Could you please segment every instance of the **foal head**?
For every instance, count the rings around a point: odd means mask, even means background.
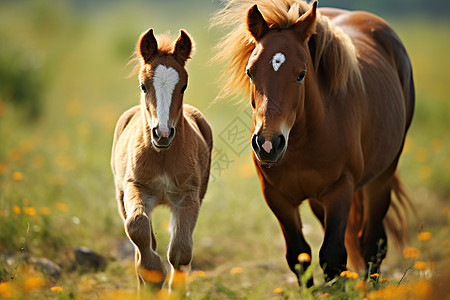
[[[245,71],[251,80],[251,102],[253,110],[253,119],[254,131],[252,135],[252,148],[259,161],[266,163],[278,162],[283,156],[286,150],[290,130],[303,111],[305,94],[305,80],[307,76],[308,56],[308,38],[314,33],[317,2],[314,2],[310,10],[305,13],[289,28],[282,29],[269,27],[255,4],[247,13],[247,27],[257,44],[251,55]],[[294,5],[291,9],[296,9],[298,14],[298,6]]]
[[[140,87],[142,91],[141,98],[141,102],[143,111],[147,125],[151,132],[151,139],[153,146],[158,149],[169,148],[176,133],[175,128],[182,114],[183,95],[187,85],[188,76],[185,68],[185,64],[191,53],[192,49],[192,43],[191,39],[185,31],[181,30],[179,38],[172,45],[165,39],[159,46],[152,29],[150,29],[140,37],[137,47],[137,53],[141,62],[140,66],[139,77]]]

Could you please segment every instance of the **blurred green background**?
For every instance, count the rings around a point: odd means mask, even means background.
[[[140,33],[152,26],[157,34],[169,32],[176,38],[181,28],[186,29],[196,41],[196,50],[192,60],[188,62],[189,84],[184,101],[196,106],[205,114],[213,129],[215,141],[211,180],[195,233],[194,268],[206,271],[207,278],[201,281],[202,288],[192,293],[193,297],[231,298],[246,295],[264,295],[276,287],[292,284],[292,277],[284,260],[284,242],[276,221],[264,202],[250,157],[249,128],[251,122],[247,104],[236,104],[229,99],[213,102],[221,86],[219,78],[224,66],[212,64],[213,46],[225,32],[216,28],[210,30],[210,16],[222,6],[217,0],[175,1],[54,1],[48,0],[0,1],[0,256],[5,257],[11,252],[26,252],[36,257],[45,256],[63,267],[63,276],[53,282],[64,285],[66,293],[90,296],[93,290],[134,289],[133,262],[117,254],[118,244],[125,239],[122,221],[117,211],[112,176],[109,165],[111,144],[115,123],[122,112],[140,101],[136,77],[127,78],[132,68],[128,63]],[[428,254],[442,268],[448,267],[448,201],[450,197],[449,131],[450,101],[450,5],[448,1],[331,1],[321,0],[319,5],[368,10],[380,15],[390,22],[403,41],[412,61],[416,88],[416,112],[401,162],[399,172],[419,212],[419,218],[411,224],[412,237],[422,228],[433,233],[433,240]],[[82,244],[105,256],[109,264],[105,272],[85,275],[71,270],[70,250]],[[322,231],[306,206],[302,206],[306,236],[313,246],[315,261],[322,238]],[[166,228],[169,216],[167,209],[161,208],[155,211],[154,224],[159,243],[158,252],[165,253],[169,238]],[[384,269],[393,277],[399,276],[409,264],[394,254]],[[2,257],[0,261],[0,282],[18,272],[16,265],[7,265]],[[238,281],[229,270],[239,266],[243,271]],[[91,282],[90,289],[80,283]]]

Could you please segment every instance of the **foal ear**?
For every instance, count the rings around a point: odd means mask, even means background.
[[[296,22],[293,27],[296,32],[301,39],[302,40],[307,40],[310,36],[316,32],[316,22],[315,24],[317,13],[317,6],[318,2],[314,1],[309,11],[305,12]]]
[[[174,46],[173,53],[175,57],[178,61],[184,65],[184,64],[190,57],[190,55],[192,51],[192,41],[190,37],[184,30],[180,30],[180,35],[176,42]]]
[[[148,30],[143,34],[141,36],[138,43],[138,47],[139,53],[146,63],[149,63],[150,59],[158,52],[158,48],[157,41],[154,35],[153,30],[152,28]]]
[[[258,41],[259,41],[263,35],[269,31],[269,27],[267,23],[258,8],[257,5],[253,5],[248,11],[247,16],[247,27],[250,32],[257,42]]]

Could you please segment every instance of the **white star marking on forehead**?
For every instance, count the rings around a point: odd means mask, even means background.
[[[277,72],[280,67],[285,61],[286,60],[284,54],[282,53],[276,53],[273,57],[271,61],[273,68]]]

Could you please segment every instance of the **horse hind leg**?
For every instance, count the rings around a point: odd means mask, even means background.
[[[364,187],[366,197],[364,205],[364,215],[362,229],[362,233],[360,239],[361,254],[366,264],[366,268],[370,271],[371,274],[380,272],[379,271],[381,263],[386,256],[387,248],[387,236],[383,222],[391,202],[391,193],[395,178],[394,176],[395,168],[392,168]]]

